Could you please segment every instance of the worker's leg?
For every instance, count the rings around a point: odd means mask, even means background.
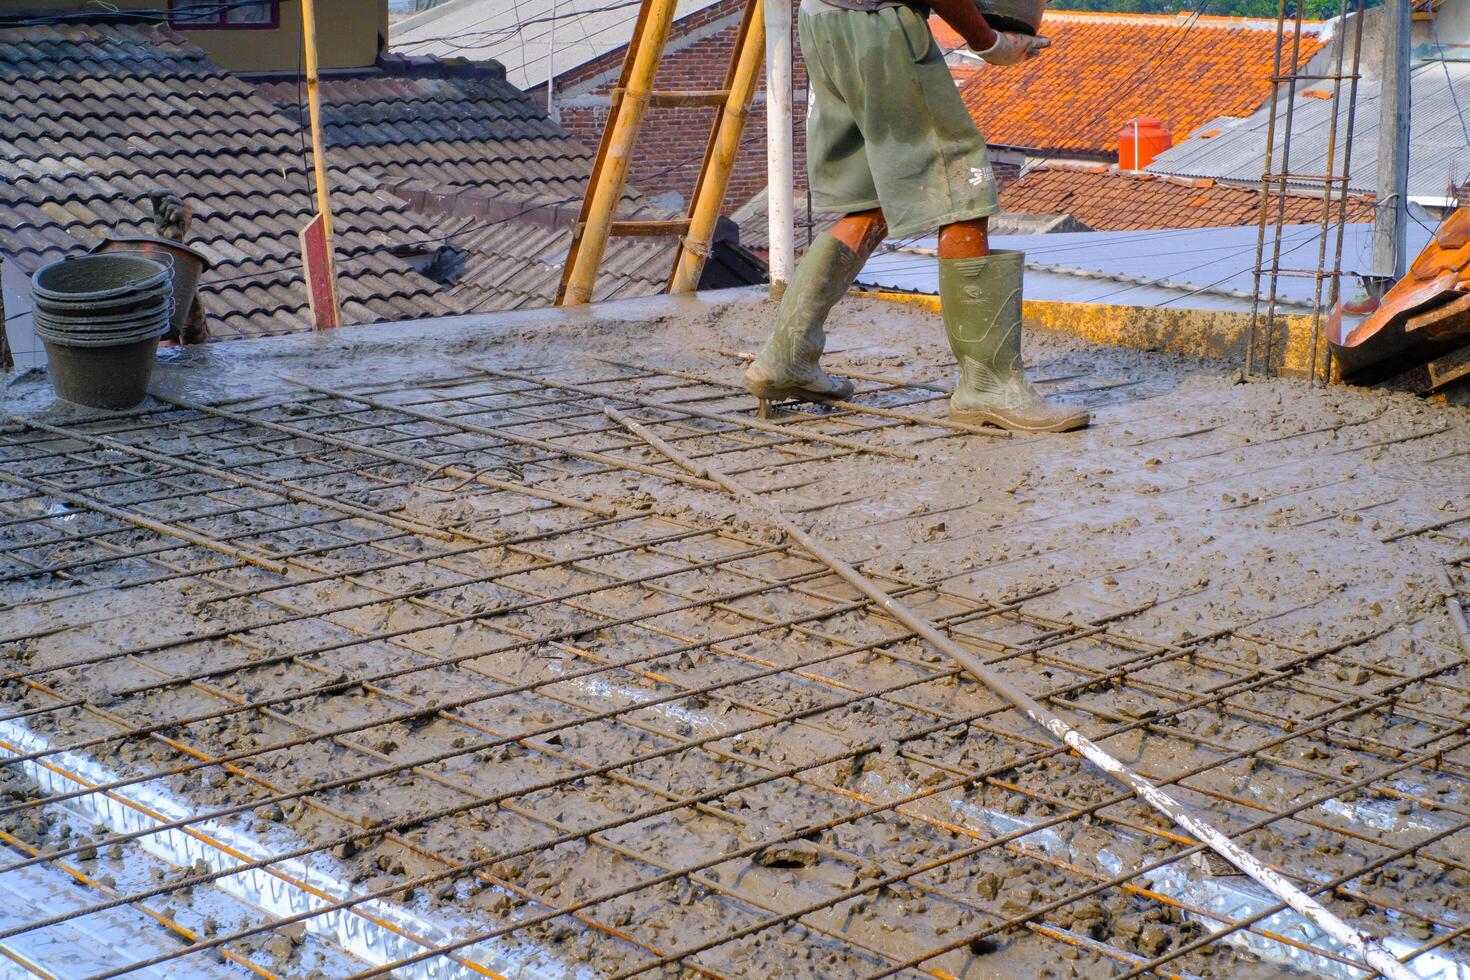
[[[1022,429],[1064,429],[1086,424],[1086,412],[1056,409],[1037,396],[1020,374],[1020,255],[990,256],[985,219],[1000,209],[986,144],[956,89],[953,76],[922,15],[907,5],[870,13],[843,11],[820,14],[803,21],[802,48],[810,66],[819,127],[809,126],[809,135],[826,136],[826,125],[840,118],[842,139],[809,139],[840,178],[857,171],[839,164],[861,157],[863,182],[853,181],[851,193],[876,196],[892,238],[919,237],[940,228],[940,281],[947,332],[961,365],[961,379],[950,410],[961,417]],[[824,185],[813,172],[813,194]]]
[[[959,365],[960,377],[950,400],[950,416],[959,421],[991,424],[1017,431],[1068,431],[1086,426],[1091,418],[1086,410],[1053,403],[1042,397],[1024,378],[1021,351],[1021,310],[1023,254],[1015,251],[989,252],[986,218],[949,223],[941,229],[939,241],[939,284],[946,334]]]
[[[817,365],[825,343],[824,323],[831,308],[846,292],[868,256],[884,237],[886,227],[881,210],[872,209],[843,216],[831,231],[818,236],[804,254],[781,301],[775,330],[745,375],[746,387],[761,399],[842,400],[852,395],[851,382],[827,374]]]
[[[846,292],[866,258],[886,234],[886,221],[867,159],[864,136],[857,125],[846,66],[852,61],[848,14],[868,16],[859,12],[836,10],[813,13],[803,7],[798,17],[810,96],[807,115],[807,172],[814,210],[843,216],[832,230],[817,237],[805,253],[782,297],[775,331],[745,375],[746,387],[762,399],[840,400],[851,395],[851,383],[822,372],[817,362],[825,341],[824,322],[832,306]]]
[[[940,259],[963,259],[983,257],[989,254],[988,225],[988,216],[959,221],[945,225],[940,229],[938,254]]]

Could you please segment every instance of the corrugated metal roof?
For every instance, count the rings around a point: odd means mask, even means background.
[[[1470,63],[1432,61],[1415,64],[1412,75],[1409,197],[1426,201],[1443,199],[1451,181],[1462,182],[1470,177]],[[1159,155],[1147,169],[1152,172],[1193,177],[1210,177],[1238,183],[1258,183],[1262,177],[1270,102],[1245,119],[1219,118],[1203,125],[1199,132],[1221,131],[1208,138],[1193,136]],[[1329,91],[1329,82],[1303,83],[1294,102],[1290,165],[1292,173],[1325,174],[1334,101],[1310,94]],[[1380,84],[1364,79],[1358,86],[1349,186],[1354,191],[1367,193],[1376,190]],[[1342,173],[1342,141],[1346,135],[1347,103],[1345,86],[1337,105],[1339,143],[1333,172]],[[1278,173],[1281,165],[1280,133],[1273,162]],[[1284,129],[1285,98],[1278,108],[1278,125]]]
[[[1026,252],[1026,298],[1068,302],[1191,308],[1249,310],[1258,231],[1252,227],[994,236],[991,247]],[[938,293],[937,261],[933,255],[893,250],[873,255],[857,279],[861,284],[931,294]],[[1290,225],[1283,231],[1283,267],[1316,267],[1320,227],[1316,225]],[[1370,267],[1372,225],[1359,223],[1345,226],[1343,270],[1365,270]],[[1277,295],[1286,301],[1309,306],[1314,290],[1312,279],[1282,277]],[[1408,231],[1410,253],[1417,253],[1430,238],[1430,229],[1414,224]],[[937,238],[915,243],[912,248],[934,250]],[[1335,243],[1335,229],[1329,236],[1329,248]]]
[[[560,74],[629,43],[641,0],[451,0],[391,26],[390,50],[404,55],[498,61],[505,66],[507,80],[522,90],[545,82],[549,69]],[[682,19],[722,0],[681,0],[677,13]],[[554,32],[555,58],[551,58]]]

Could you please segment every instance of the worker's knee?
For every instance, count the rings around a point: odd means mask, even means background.
[[[939,257],[943,259],[955,259],[981,257],[989,254],[988,239],[988,218],[978,218],[952,223],[941,227],[939,237]]]
[[[865,256],[871,253],[883,239],[887,232],[886,222],[881,208],[847,214],[838,221],[831,231],[832,235],[855,253]]]

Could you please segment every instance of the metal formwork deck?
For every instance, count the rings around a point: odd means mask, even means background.
[[[943,420],[942,392],[874,381],[841,408],[763,422],[726,387],[690,374],[631,368],[556,377],[466,368],[449,377],[340,390],[300,380],[289,396],[217,407],[183,402],[69,426],[13,421],[0,440],[0,646],[5,652],[0,741],[6,764],[0,953],[38,970],[66,946],[109,941],[112,954],[58,974],[104,976],[165,971],[424,975],[966,976],[978,963],[1133,975],[1368,975],[1310,924],[1283,909],[921,644],[812,558],[758,527],[674,504],[705,482],[678,471],[603,417],[604,404],[627,410],[683,451],[737,474],[796,514],[829,506],[802,494],[829,461],[865,453],[877,466],[972,432]],[[1239,623],[1171,643],[1146,638],[1130,622],[1200,586],[1165,583],[1154,600],[1098,618],[1041,607],[1059,585],[988,602],[951,587],[970,567],[946,578],[883,577],[883,584],[990,663],[1196,806],[1343,917],[1381,937],[1426,976],[1464,976],[1468,919],[1455,897],[1469,880],[1470,696],[1456,655],[1411,674],[1360,656],[1371,637],[1292,650]],[[1252,774],[1268,768],[1290,792],[1255,793]]]

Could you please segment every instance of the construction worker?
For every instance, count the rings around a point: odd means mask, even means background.
[[[887,236],[908,237],[939,229],[939,285],[946,333],[960,370],[948,411],[952,419],[1022,431],[1067,431],[1088,425],[1089,412],[1047,401],[1023,378],[1021,354],[1021,299],[1023,258],[1020,252],[989,252],[986,220],[1000,208],[985,141],[962,102],[944,57],[932,38],[920,0],[801,0],[798,28],[811,91],[807,123],[807,167],[814,209],[845,215],[808,247],[782,299],[774,332],[745,375],[746,388],[763,400],[839,401],[852,395],[851,382],[825,373],[817,363],[825,342],[823,324],[832,306],[843,296],[875,247]],[[1017,66],[1049,45],[1048,38],[994,30],[971,0],[927,0],[927,5],[961,35],[980,58],[993,65]]]

